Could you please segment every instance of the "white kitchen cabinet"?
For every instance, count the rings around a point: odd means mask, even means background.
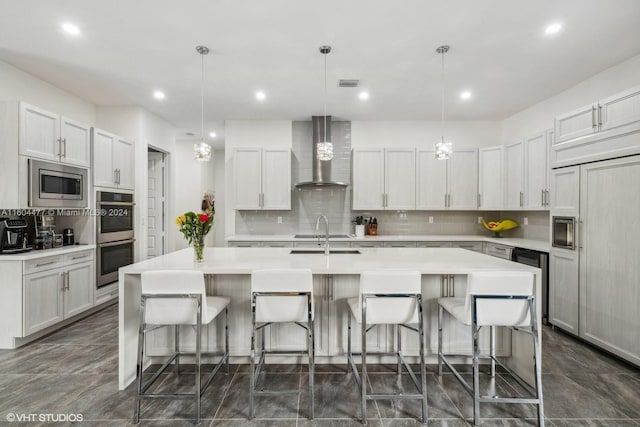
[[[389,242],[384,242],[384,247],[387,248],[416,248],[416,242],[398,241],[387,241]]]
[[[640,278],[640,246],[638,242],[640,238],[640,199],[634,186],[640,181],[640,156],[630,157],[581,165],[580,222],[578,241],[580,260],[579,290],[580,294],[580,336],[636,364],[640,364],[640,336],[637,332],[640,325],[640,290],[638,286]]]
[[[94,305],[95,276],[92,249],[63,256],[56,256],[24,261],[23,266],[23,310],[24,314],[23,331],[24,337],[87,310]]]
[[[129,190],[134,190],[134,163],[135,155],[133,143],[111,133],[96,128],[92,128],[93,162],[94,186]]]
[[[455,241],[451,243],[451,246],[455,248],[461,248],[469,250],[480,253],[484,253],[484,242],[478,241],[467,242],[463,241]]]
[[[548,149],[551,136],[549,131],[545,131],[531,136],[524,139],[524,183],[523,181],[524,202],[523,207],[527,210],[533,210],[548,209],[549,205],[549,190],[548,179],[549,175],[548,158]]]
[[[511,210],[518,210],[522,208],[524,203],[523,175],[524,163],[524,143],[522,139],[505,145],[505,199],[504,208]]]
[[[504,150],[503,146],[495,146],[491,147],[484,147],[479,149],[478,195],[478,208],[482,210],[498,210],[503,208],[503,192],[504,185],[503,168]]]
[[[476,149],[468,149],[454,150],[449,160],[435,160],[435,152],[430,149],[425,150],[419,149],[417,153],[417,192],[416,209],[421,210],[441,210],[445,209],[466,210],[472,210],[477,209],[478,154]]]
[[[20,101],[19,108],[20,134],[19,138],[20,154],[28,157],[60,162],[79,166],[90,167],[90,127],[60,115]]]
[[[640,86],[638,86],[613,95],[559,116],[555,120],[555,141],[554,145],[588,135],[627,126],[640,121]]]
[[[377,248],[382,247],[384,246],[384,242],[378,241],[353,241],[350,243],[350,247],[355,248]]]
[[[415,173],[415,149],[353,149],[353,210],[415,210],[415,198],[416,178]]]
[[[226,243],[228,247],[252,247],[254,248],[261,247],[261,243],[257,241],[230,241]]]
[[[249,147],[234,149],[234,179],[236,200],[234,209],[241,210],[291,210],[291,152],[289,148],[258,148]]]
[[[552,170],[550,177],[551,182],[550,203],[551,216],[564,216],[578,218],[580,207],[580,170],[579,166],[573,166]]]
[[[578,254],[575,250],[551,249],[549,256],[549,323],[571,333],[578,336],[579,330],[579,265]]]

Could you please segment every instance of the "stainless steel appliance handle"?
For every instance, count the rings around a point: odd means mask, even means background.
[[[132,207],[136,204],[132,202],[97,202],[97,206],[99,207],[104,205],[109,206],[132,206]]]
[[[102,248],[128,244],[135,242],[136,239],[128,239],[130,240],[125,240],[113,242],[105,243],[100,243],[99,242],[98,247]]]

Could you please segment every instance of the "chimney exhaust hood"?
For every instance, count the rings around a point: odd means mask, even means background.
[[[332,161],[328,160],[324,161],[319,159],[317,153],[317,143],[324,141],[331,141],[331,116],[312,116],[312,123],[313,134],[312,141],[312,156],[313,160],[312,169],[312,181],[304,182],[296,184],[297,188],[343,187],[347,187],[347,183],[331,181],[331,171]],[[325,136],[325,128],[327,133]]]

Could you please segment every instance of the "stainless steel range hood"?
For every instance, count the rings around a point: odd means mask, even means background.
[[[324,141],[331,141],[331,116],[312,116],[312,128],[313,132],[312,143],[312,181],[304,182],[296,184],[296,188],[341,187],[347,187],[347,183],[332,181],[331,176],[332,160],[325,161],[318,159],[317,152],[317,143]],[[326,120],[326,136],[325,133],[325,118]]]

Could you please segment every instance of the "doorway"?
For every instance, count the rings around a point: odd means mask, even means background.
[[[166,175],[167,168],[165,162],[166,153],[148,146],[148,174],[147,197],[147,259],[163,255],[166,253],[166,187],[167,180]]]

